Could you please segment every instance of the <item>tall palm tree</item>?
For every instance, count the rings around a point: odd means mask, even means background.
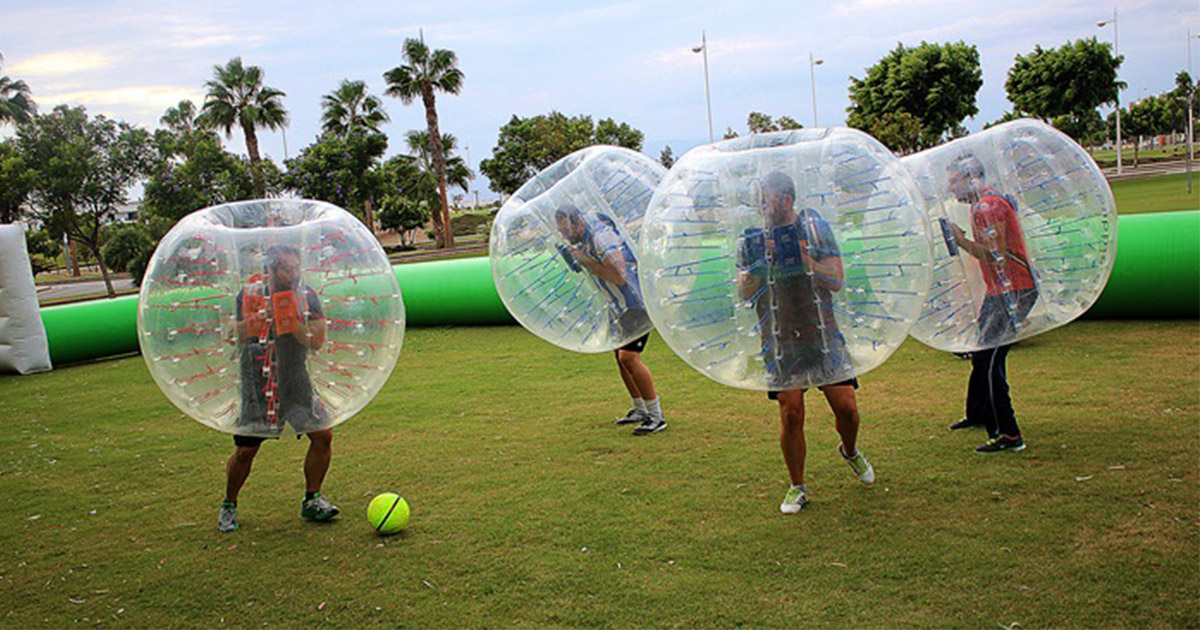
[[[475,175],[460,156],[455,156],[457,138],[452,134],[442,134],[442,142],[447,186],[452,186],[462,189],[465,193],[469,191],[470,181]],[[417,130],[409,130],[405,136],[410,152],[416,159],[417,164],[422,170],[433,171],[432,148],[427,131]]]
[[[22,80],[12,80],[7,76],[0,76],[0,124],[9,123],[15,123],[19,124],[29,122],[36,113],[36,105],[30,95],[30,90],[27,84]],[[0,55],[0,63],[4,56]]]
[[[381,133],[380,126],[391,120],[383,108],[381,100],[367,92],[367,87],[364,81],[343,80],[336,90],[322,97],[323,119],[323,131],[345,138],[358,129],[375,133]]]
[[[441,205],[441,247],[453,247],[453,236],[450,230],[449,208],[446,192],[446,164],[438,122],[435,93],[439,91],[456,95],[461,89],[465,74],[457,67],[457,56],[453,51],[440,49],[431,51],[421,39],[407,38],[402,46],[402,56],[406,63],[386,72],[384,77],[389,86],[386,91],[387,95],[399,98],[405,104],[411,104],[415,99],[420,98],[425,110],[432,157],[437,176]]]
[[[201,112],[200,121],[205,126],[223,130],[227,138],[231,136],[234,125],[240,126],[243,131],[258,194],[265,194],[257,164],[261,161],[256,132],[258,128],[281,129],[288,124],[287,112],[282,103],[285,92],[263,85],[262,68],[255,66],[244,66],[240,57],[235,57],[224,66],[214,66],[214,78],[206,83],[207,93]]]
[[[175,133],[183,133],[191,131],[195,128],[197,116],[196,108],[193,102],[185,99],[179,102],[177,106],[168,108],[161,118],[159,122]]]

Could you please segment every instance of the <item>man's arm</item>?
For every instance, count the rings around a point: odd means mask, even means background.
[[[985,227],[982,235],[977,235],[979,241],[973,241],[966,236],[963,230],[956,225],[951,224],[957,244],[971,256],[996,268],[1004,266],[1004,257],[1007,252],[1007,226],[1003,220],[994,221],[991,207],[979,209],[984,213]]]
[[[313,351],[319,350],[323,345],[327,336],[327,325],[319,299],[311,290],[305,290],[304,295],[308,307],[307,313],[301,312],[301,321],[299,326],[298,337],[307,348]]]
[[[572,247],[567,249],[576,260],[592,273],[604,281],[620,286],[626,283],[625,271],[626,267],[624,257],[619,248],[615,248],[607,255],[603,261],[598,261],[590,257],[578,248]]]
[[[806,219],[810,224],[814,241],[809,248],[802,247],[800,252],[803,262],[810,271],[819,287],[832,292],[840,291],[844,284],[844,270],[841,256],[831,229],[825,220],[818,218]],[[807,249],[819,255],[819,259],[809,255]]]

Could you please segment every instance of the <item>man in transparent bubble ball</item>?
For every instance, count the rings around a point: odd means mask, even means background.
[[[740,297],[754,304],[769,384],[781,387],[768,393],[769,398],[779,403],[781,423],[780,445],[792,484],[779,508],[785,514],[797,513],[809,503],[804,475],[806,457],[804,388],[792,385],[848,371],[849,359],[832,310],[832,293],[842,290],[844,279],[840,252],[830,226],[815,209],[795,210],[795,184],[788,175],[774,170],[762,180],[764,228],[748,228],[740,237],[738,252],[738,281]],[[820,387],[834,415],[836,429],[842,439],[837,450],[863,484],[874,482],[874,469],[856,445],[860,421],[856,398],[857,379],[851,378]]]
[[[644,329],[649,321],[639,286],[636,257],[617,229],[614,220],[603,213],[593,212],[585,216],[575,205],[563,204],[555,212],[556,227],[567,244],[562,246],[561,253],[573,271],[590,273],[606,296],[613,311],[619,313],[617,324],[621,331],[635,331]],[[640,358],[649,338],[648,332],[615,351],[615,356],[621,378],[632,400],[632,407],[626,415],[616,421],[617,425],[636,424],[633,435],[648,435],[664,430],[666,426],[652,374]]]
[[[220,510],[218,529],[225,532],[237,529],[237,497],[250,472],[254,458],[265,439],[263,433],[279,435],[285,424],[291,425],[298,435],[306,434],[310,441],[304,464],[306,491],[301,510],[302,517],[323,522],[336,516],[340,510],[319,493],[331,461],[332,429],[326,428],[328,416],[319,398],[314,394],[306,363],[308,353],[318,350],[325,343],[327,328],[319,297],[311,287],[301,283],[301,253],[295,247],[279,245],[267,249],[267,274],[252,274],[236,297],[236,329],[240,358],[240,384],[241,408],[237,428],[256,435],[234,434],[235,450],[226,463],[227,482],[225,499]]]
[[[984,166],[974,154],[963,153],[946,168],[949,190],[959,202],[969,204],[974,241],[960,227],[952,224],[951,228],[959,249],[978,261],[987,292],[978,316],[980,345],[989,345],[1016,335],[1036,301],[1038,295],[1014,201],[986,184]],[[972,353],[972,369],[968,384],[965,418],[951,425],[953,430],[982,426],[987,429],[989,440],[975,449],[982,453],[1024,450],[1025,444],[1012,406],[1006,374],[1006,358],[1012,343]]]

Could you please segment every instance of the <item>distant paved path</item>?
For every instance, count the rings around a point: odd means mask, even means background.
[[[1132,168],[1132,157],[1131,154],[1123,165],[1123,172],[1120,176],[1116,176],[1116,166],[1101,169],[1107,180],[1142,178],[1147,177],[1182,173],[1186,173],[1186,160],[1178,160],[1166,162],[1142,163],[1136,168]],[[1200,176],[1200,158],[1192,163],[1193,177]]]
[[[49,300],[55,300],[96,294],[105,292],[106,288],[103,280],[95,280],[82,282],[54,285],[45,288],[39,287],[38,294],[39,302],[43,303]],[[113,279],[114,290],[130,289],[134,287],[132,280],[125,277],[125,279]]]

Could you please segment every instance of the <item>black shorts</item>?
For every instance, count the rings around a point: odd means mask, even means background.
[[[850,385],[856,390],[860,387],[856,377],[847,380],[818,387],[819,390],[825,387],[845,386]],[[773,400],[778,400],[778,391],[769,391],[767,394],[768,399]],[[806,388],[802,388],[801,391],[806,391]]]
[[[646,334],[619,348],[618,349],[640,354],[646,346],[651,333],[646,333]]]
[[[233,435],[234,446],[255,448],[261,446],[262,443],[268,439],[279,439],[278,436],[269,438],[265,437],[245,435],[238,435]],[[302,435],[306,435],[308,434],[296,433],[296,438],[299,439]]]

